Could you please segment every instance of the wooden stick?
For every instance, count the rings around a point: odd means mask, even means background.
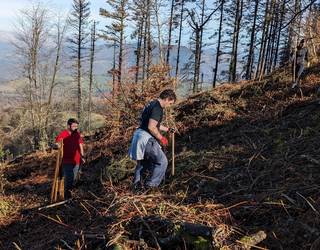
[[[59,199],[64,200],[64,177],[62,176],[59,182],[58,191],[57,191],[59,194]],[[60,154],[59,171],[59,175],[57,176],[61,176],[60,172],[62,171],[62,165],[63,153],[63,149],[64,145],[62,140],[60,150]]]
[[[51,203],[53,203],[57,201],[57,194],[59,190],[59,178],[60,168],[62,160],[63,154],[63,144],[62,142],[58,143],[60,144],[59,149],[57,153],[56,164],[54,177],[52,186],[51,195]]]
[[[172,133],[172,169],[171,173],[173,177],[175,174],[175,133]]]
[[[65,185],[64,181],[64,177],[63,176],[60,180],[59,185],[59,196],[61,200],[64,200],[64,183]]]
[[[60,152],[58,151],[57,153],[56,164],[54,176],[52,187],[51,194],[51,203],[53,203],[55,199],[56,187],[58,179],[59,163]]]

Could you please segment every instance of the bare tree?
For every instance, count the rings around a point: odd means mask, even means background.
[[[220,50],[221,45],[222,31],[223,18],[224,10],[225,0],[221,0],[220,11],[219,29],[218,30],[218,38],[216,54],[216,58],[214,70],[213,85],[213,89],[216,86],[217,74],[218,73],[219,59],[221,53]]]
[[[141,56],[143,53],[142,48],[143,38],[143,34],[145,22],[145,18],[144,14],[145,10],[145,1],[135,0],[132,4],[130,9],[132,10],[132,18],[136,25],[135,26],[136,28],[132,34],[131,37],[136,39],[137,43],[135,53],[136,58],[135,71],[135,83],[137,84],[139,79],[140,67],[141,67],[140,62],[141,64]],[[143,64],[142,67],[144,67]]]
[[[257,24],[259,4],[259,0],[254,0],[254,9],[253,20],[251,30],[250,40],[249,47],[248,57],[246,67],[246,73],[245,78],[247,79],[251,79],[253,63],[254,63],[254,51],[256,38],[257,28]]]
[[[236,0],[235,14],[234,25],[233,37],[232,46],[231,58],[229,68],[229,81],[231,82],[235,82],[236,80],[237,65],[238,59],[238,48],[239,42],[240,26],[242,17],[243,7],[243,0]]]
[[[183,17],[183,15],[185,10],[184,8],[185,0],[181,0],[180,18],[179,21],[179,32],[178,41],[177,56],[176,61],[175,76],[177,79],[179,72],[180,56],[181,42],[182,36],[182,32],[183,26],[182,28],[183,22],[184,15]]]
[[[66,25],[59,18],[56,25],[51,25],[49,11],[42,4],[36,4],[29,9],[21,11],[16,27],[15,40],[12,42],[16,49],[16,54],[20,63],[23,76],[26,80],[26,85],[19,90],[26,102],[24,114],[26,122],[24,125],[24,130],[32,129],[32,142],[34,149],[45,149],[48,143],[48,125],[51,124],[54,116],[52,112],[53,96],[54,89],[58,84],[56,80],[61,61],[60,57],[63,44]]]
[[[191,11],[187,10],[190,18],[189,18],[188,22],[193,31],[194,36],[193,39],[195,44],[194,55],[194,68],[193,85],[192,89],[194,93],[199,91],[199,85],[201,60],[202,46],[202,38],[203,30],[205,26],[211,18],[214,13],[220,8],[220,5],[208,15],[206,17],[204,14],[204,9],[205,1],[203,0],[202,4],[201,13],[202,13],[200,18],[197,13],[193,10]]]
[[[94,21],[92,26],[91,33],[90,55],[90,62],[89,81],[89,101],[88,120],[88,130],[91,131],[92,115],[92,92],[93,76],[93,72],[95,56],[95,51],[96,35],[96,22]]]
[[[128,0],[107,0],[107,4],[111,7],[111,11],[101,8],[100,11],[100,15],[112,21],[111,25],[106,25],[106,30],[104,30],[101,36],[104,39],[108,41],[113,41],[117,46],[119,50],[118,55],[118,64],[117,77],[118,81],[117,83],[117,87],[114,87],[114,91],[113,96],[118,97],[119,92],[122,88],[122,69],[124,48],[125,34],[126,21],[128,16]]]
[[[175,0],[171,0],[170,16],[169,19],[169,28],[168,39],[167,52],[166,59],[166,63],[169,64],[170,57],[171,43],[172,35],[173,25],[173,21],[175,6]]]

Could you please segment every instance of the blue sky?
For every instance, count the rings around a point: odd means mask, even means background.
[[[27,8],[31,6],[33,2],[37,2],[39,1],[25,0],[0,0],[0,31],[13,31],[13,24],[19,12],[19,10]],[[47,5],[56,12],[56,11],[61,12],[67,13],[71,8],[72,4],[72,0],[47,0],[41,1]],[[99,16],[99,8],[101,7],[105,8],[107,6],[105,0],[91,0],[91,13],[92,17],[98,21],[102,19]]]

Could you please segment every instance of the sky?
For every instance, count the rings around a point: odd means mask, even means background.
[[[20,9],[25,9],[31,6],[33,2],[39,2],[32,0],[0,0],[0,29],[1,35],[8,31],[11,32],[14,28],[14,23],[18,14]],[[72,5],[72,0],[42,0],[41,2],[45,3],[48,7],[56,12],[68,13],[71,9]],[[98,21],[102,20],[99,14],[99,8],[104,7],[102,8],[107,8],[106,0],[91,0],[91,17]]]

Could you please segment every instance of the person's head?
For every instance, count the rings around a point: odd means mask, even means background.
[[[69,120],[68,118],[67,125],[68,129],[72,132],[76,131],[78,128],[79,123],[78,120],[74,119],[75,118],[70,118]]]
[[[165,108],[166,107],[168,107],[174,104],[175,103],[177,98],[175,93],[174,91],[170,89],[165,89],[167,90],[162,91],[159,96],[159,97],[161,101],[161,106]]]

